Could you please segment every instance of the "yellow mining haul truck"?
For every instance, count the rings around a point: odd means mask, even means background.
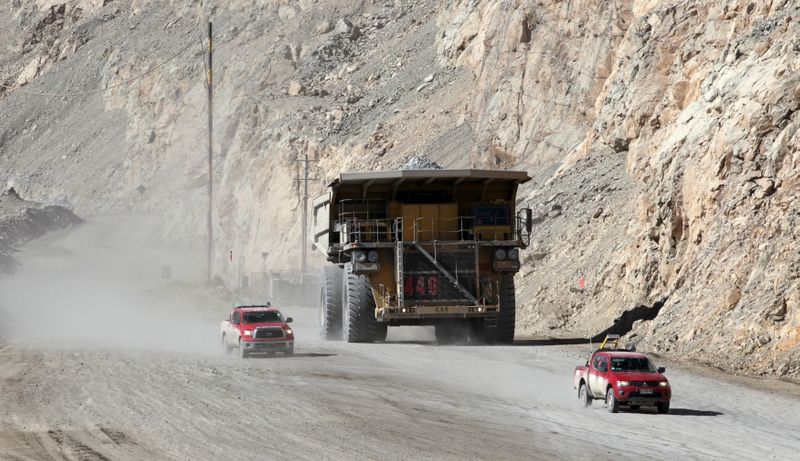
[[[314,242],[332,264],[323,268],[319,312],[322,337],[330,340],[342,338],[349,342],[385,341],[388,326],[411,325],[434,325],[437,339],[441,343],[472,341],[494,343],[511,343],[514,337],[515,311],[514,275],[520,268],[520,249],[529,245],[532,215],[529,209],[515,210],[517,187],[531,178],[523,171],[464,170],[406,170],[394,171],[343,173],[330,184],[328,193],[314,201]]]

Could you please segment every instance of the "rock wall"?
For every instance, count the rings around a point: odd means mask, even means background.
[[[265,267],[287,270],[298,267],[301,160],[309,158],[312,197],[340,170],[394,168],[413,155],[424,154],[445,167],[522,168],[535,178],[521,193],[521,202],[537,210],[535,237],[517,281],[520,306],[518,334],[588,337],[611,329],[624,332],[646,350],[708,362],[727,369],[800,378],[800,284],[797,280],[798,108],[800,97],[797,0],[544,0],[368,2],[266,0],[214,2],[64,2],[16,0],[0,7],[0,38],[10,46],[0,52],[0,83],[20,90],[0,89],[0,178],[40,201],[69,200],[82,215],[124,210],[146,211],[163,217],[162,233],[177,244],[203,248],[206,201],[205,93],[202,37],[208,17],[215,23],[215,191],[216,272],[231,285]],[[80,96],[62,95],[117,84],[112,90]],[[28,95],[21,91],[60,93],[52,97]]]
[[[520,276],[527,308],[521,320],[524,331],[590,336],[612,327],[626,332],[633,325],[632,339],[649,350],[706,360],[724,368],[795,376],[800,375],[797,253],[798,95],[798,2],[697,1],[603,2],[582,1],[544,2],[456,2],[441,24],[453,24],[455,33],[444,33],[440,48],[448,61],[473,69],[477,88],[469,114],[478,128],[479,148],[489,164],[560,166],[558,172],[531,194],[528,202],[540,209],[542,222],[529,261],[534,267]],[[625,179],[613,165],[620,154],[626,159]],[[576,290],[581,275],[590,282],[587,290]],[[526,91],[543,100],[526,104]],[[548,65],[541,61],[555,54],[561,58]],[[550,102],[566,102],[565,109]],[[639,307],[635,316],[624,314]]]

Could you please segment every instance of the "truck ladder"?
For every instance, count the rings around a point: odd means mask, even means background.
[[[405,307],[404,296],[404,282],[403,278],[404,270],[403,266],[404,256],[404,243],[401,235],[396,235],[395,256],[396,281],[397,297],[398,307]],[[395,229],[402,229],[403,223],[402,218],[395,219]]]

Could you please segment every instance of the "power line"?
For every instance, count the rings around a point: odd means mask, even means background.
[[[103,92],[126,85],[132,82],[150,74],[156,70],[162,67],[177,57],[195,43],[192,41],[165,60],[153,67],[142,73],[118,83],[112,85],[108,85],[102,88],[78,92],[57,93],[51,92],[42,92],[22,90],[20,86],[11,86],[0,83],[0,87],[10,90],[6,93],[8,94],[15,92],[28,95],[52,97],[75,97],[88,95]]]
[[[304,147],[304,158],[297,161],[304,164],[302,178],[295,178],[294,180],[303,183],[302,208],[301,239],[301,280],[307,272],[307,241],[308,237],[307,233],[308,229],[308,201],[309,197],[308,192],[308,182],[317,180],[319,178],[309,177],[309,163],[318,161],[317,159],[308,159],[308,143]]]

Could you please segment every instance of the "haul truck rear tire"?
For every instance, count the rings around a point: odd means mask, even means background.
[[[480,318],[479,319],[475,319],[471,322],[469,336],[469,340],[471,344],[478,345],[490,344],[494,341],[489,332],[490,329],[485,326],[484,319]],[[495,328],[491,328],[492,332]]]
[[[459,344],[466,343],[470,333],[470,325],[456,320],[450,320],[448,321],[441,321],[435,325],[435,334],[438,344],[442,345]]]
[[[336,266],[328,266],[323,269],[321,278],[320,313],[320,325],[322,338],[326,340],[336,340],[341,339],[342,333],[342,302],[343,268]]]
[[[375,317],[375,303],[368,279],[362,275],[353,274],[350,270],[346,270],[344,288],[345,294],[344,299],[346,300],[343,307],[343,339],[349,343],[373,343],[377,337],[378,323]]]
[[[377,325],[376,330],[375,341],[385,342],[386,340],[387,335],[388,331],[388,325],[387,323],[379,322]]]
[[[495,341],[500,344],[512,344],[514,339],[516,306],[515,303],[515,290],[513,274],[503,274],[500,281],[499,306],[499,312],[497,320],[497,325],[495,333]]]

